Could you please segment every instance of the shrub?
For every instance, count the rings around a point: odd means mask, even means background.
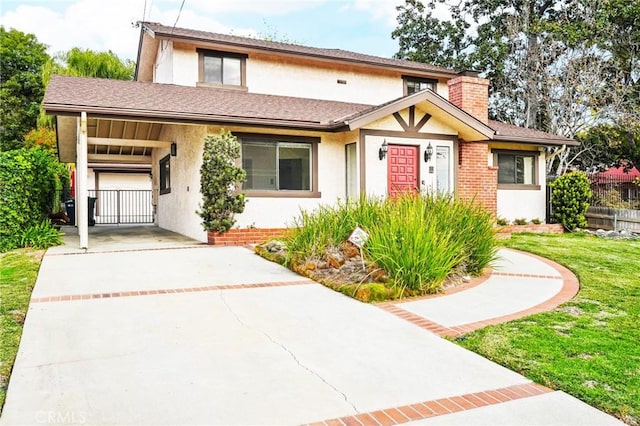
[[[500,218],[500,217],[496,219],[496,224],[499,226],[505,226],[509,224],[508,220],[504,218]]]
[[[223,129],[219,135],[207,135],[204,140],[203,163],[200,170],[201,178],[201,192],[203,196],[203,203],[197,212],[203,220],[202,225],[205,230],[216,232],[227,232],[235,222],[233,217],[235,213],[242,213],[246,202],[244,194],[236,194],[236,186],[245,181],[246,173],[242,168],[235,165],[235,161],[240,157],[240,145],[235,136]]]
[[[528,223],[527,219],[523,218],[517,218],[514,220],[514,224],[517,225],[524,225],[528,224]]]
[[[531,223],[536,224],[534,225],[538,225],[542,224],[542,220],[538,218],[533,218],[531,221]]]
[[[53,246],[62,244],[62,234],[58,229],[54,228],[49,220],[44,220],[38,224],[30,226],[25,229],[20,237],[20,247],[29,247],[39,249],[44,249]]]
[[[550,184],[552,190],[551,199],[553,215],[554,219],[563,225],[567,230],[572,231],[579,227],[586,227],[587,223],[584,215],[589,206],[588,202],[592,196],[589,179],[585,173],[577,171],[565,174],[559,177]]]
[[[290,267],[314,258],[320,258],[328,247],[336,247],[346,240],[356,226],[362,226],[371,236],[363,248],[365,258],[383,268],[396,286],[422,293],[430,293],[438,291],[444,279],[453,272],[477,274],[495,257],[496,251],[492,215],[473,202],[463,202],[447,196],[439,196],[406,194],[390,199],[363,198],[358,201],[339,202],[336,206],[322,206],[313,212],[302,211],[285,237],[288,254],[286,264]]]
[[[46,218],[48,214],[59,209],[59,201],[56,206],[57,189],[67,186],[69,181],[68,172],[64,166],[58,162],[54,155],[48,150],[39,148],[8,151],[0,153],[0,252],[21,247],[23,233],[31,227],[37,226]]]

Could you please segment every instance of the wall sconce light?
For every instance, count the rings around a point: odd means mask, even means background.
[[[174,141],[174,143],[171,143],[170,152],[171,156],[174,156],[174,158],[177,154],[177,145]]]
[[[424,155],[424,162],[428,162],[431,158],[433,153],[433,146],[432,148],[430,141],[429,143],[425,150]]]
[[[379,149],[379,159],[381,160],[385,159],[388,151],[388,145],[385,139]]]

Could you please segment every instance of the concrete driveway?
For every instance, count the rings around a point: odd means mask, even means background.
[[[516,373],[495,364],[377,306],[357,302],[254,255],[249,249],[238,247],[209,247],[183,241],[154,248],[132,249],[119,245],[85,254],[71,254],[63,249],[49,251],[43,261],[26,321],[19,353],[13,370],[1,424],[183,425],[190,424],[224,425],[335,424],[618,424],[617,420],[565,394],[538,386]]]

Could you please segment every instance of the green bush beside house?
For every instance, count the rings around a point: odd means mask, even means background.
[[[28,246],[43,248],[60,243],[60,233],[51,227],[48,220],[48,214],[60,210],[59,193],[69,185],[69,174],[64,165],[58,162],[54,154],[45,148],[22,149],[0,152],[0,248],[2,252],[16,248]]]

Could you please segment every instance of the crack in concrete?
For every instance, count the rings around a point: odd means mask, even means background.
[[[296,357],[294,353],[283,344],[276,340],[266,332],[262,330],[254,328],[245,323],[231,307],[228,303],[224,296],[223,291],[220,291],[220,299],[231,314],[235,317],[239,324],[252,331],[262,333],[269,341],[278,346],[288,354],[299,366],[318,378],[319,379],[334,391],[342,396],[346,403],[348,403],[358,415],[362,412],[349,400],[346,394],[338,389],[324,378],[321,375],[305,365]]]

